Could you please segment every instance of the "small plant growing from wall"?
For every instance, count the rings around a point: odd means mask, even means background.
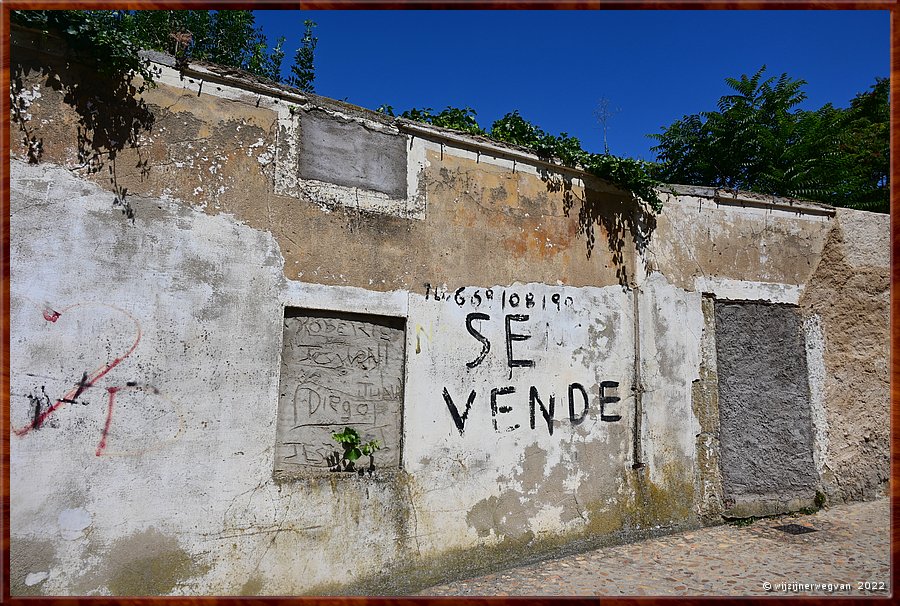
[[[355,462],[362,456],[369,456],[369,472],[374,472],[374,460],[373,453],[381,448],[380,444],[376,439],[363,444],[357,431],[349,427],[345,427],[344,431],[339,433],[333,433],[332,438],[343,447],[343,454],[335,453],[332,471],[336,471],[353,472],[358,470],[355,467]],[[364,470],[361,469],[357,471],[362,474]]]
[[[815,494],[814,504],[817,509],[823,509],[827,503],[827,498],[825,494],[821,491],[817,490]]]

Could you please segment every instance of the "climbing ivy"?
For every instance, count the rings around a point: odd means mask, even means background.
[[[126,11],[116,10],[49,10],[33,11],[13,10],[10,14],[11,21],[27,27],[55,33],[64,39],[72,54],[81,62],[102,75],[113,78],[128,77],[132,73],[140,75],[146,82],[153,83],[153,75],[149,61],[140,58],[138,53],[140,46],[136,37],[125,28]]]
[[[402,113],[399,117],[440,127],[457,130],[471,134],[483,136],[487,134],[477,123],[475,110],[469,107],[457,108],[449,106],[436,115],[431,108],[412,108]],[[388,115],[394,117],[393,106],[383,105],[375,110]]]
[[[539,157],[548,160],[554,159],[566,166],[581,169],[632,193],[649,204],[656,213],[660,212],[663,206],[657,190],[663,183],[651,175],[652,163],[615,156],[607,153],[599,154],[584,151],[578,138],[562,133],[558,136],[550,134],[523,118],[518,111],[508,113],[493,123],[489,132],[479,126],[475,118],[476,112],[470,108],[448,107],[436,115],[431,108],[412,108],[402,113],[399,117],[442,127],[449,128],[532,149]],[[377,110],[391,116],[395,115],[392,106],[383,105]]]
[[[515,144],[534,149],[540,157],[557,159],[564,165],[581,169],[631,192],[639,198],[647,202],[656,213],[662,210],[662,202],[656,190],[662,183],[650,175],[651,163],[612,155],[607,153],[601,154],[588,152],[583,149],[578,138],[562,133],[557,136],[547,133],[524,119],[518,112],[514,111],[494,122],[488,135],[492,139]]]
[[[261,77],[295,86],[307,92],[313,92],[314,68],[314,52],[317,40],[311,33],[315,23],[308,20],[304,22],[305,32],[291,68],[291,76],[286,80],[280,75],[286,37],[279,37],[271,48],[261,28],[256,26],[253,10],[11,10],[11,22],[62,37],[78,60],[103,75],[126,80],[136,74],[152,85],[154,77],[149,61],[140,58],[139,49],[149,49],[171,53],[181,65],[190,60],[201,60],[244,70]]]

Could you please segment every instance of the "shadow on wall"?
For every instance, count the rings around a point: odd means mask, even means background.
[[[147,87],[146,82],[136,86],[131,75],[123,78],[107,78],[95,73],[89,73],[69,62],[55,64],[51,61],[31,62],[14,57],[12,61],[11,96],[11,121],[18,125],[29,163],[38,163],[43,153],[43,138],[37,138],[29,124],[31,118],[28,109],[39,95],[39,88],[26,89],[25,81],[33,77],[31,72],[38,72],[43,79],[42,86],[62,93],[64,102],[73,108],[78,116],[76,147],[81,168],[92,174],[107,168],[115,197],[113,205],[120,208],[125,216],[133,221],[135,212],[126,198],[127,188],[118,185],[116,177],[117,153],[128,147],[138,150],[140,135],[152,128],[155,118],[140,95]],[[143,178],[149,171],[148,159],[141,159],[139,150],[137,167]]]
[[[616,270],[616,276],[621,286],[627,287],[631,278],[625,256],[626,237],[630,236],[636,254],[642,255],[649,244],[657,223],[655,214],[644,203],[627,194],[617,194],[598,191],[587,187],[583,189],[583,197],[576,194],[572,186],[572,177],[549,172],[542,169],[539,174],[550,192],[563,192],[563,209],[567,218],[578,201],[579,205],[577,217],[579,234],[585,237],[587,259],[591,257],[596,241],[595,226],[600,226],[606,234],[607,242]]]

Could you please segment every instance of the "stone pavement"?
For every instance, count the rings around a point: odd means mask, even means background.
[[[608,547],[424,590],[418,595],[467,596],[645,595],[651,596],[722,595],[761,596],[828,595],[849,597],[890,595],[890,500],[885,497],[876,501],[837,505],[811,515],[789,515],[757,520],[746,526],[722,525],[614,547]],[[791,523],[814,528],[817,532],[794,535],[773,529],[777,526]]]

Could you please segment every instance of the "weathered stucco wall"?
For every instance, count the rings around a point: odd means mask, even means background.
[[[800,302],[804,315],[810,319],[808,349],[812,350],[818,362],[815,374],[811,371],[811,386],[814,398],[819,403],[813,409],[827,429],[819,455],[819,465],[827,493],[834,498],[850,500],[875,498],[889,478],[890,426],[889,340],[887,331],[890,320],[890,216],[839,209],[821,257]]]
[[[71,88],[89,75],[68,70],[20,31],[15,39],[14,90],[25,106],[11,132],[11,577],[13,594],[182,594],[403,593],[433,582],[599,544],[625,541],[760,511],[782,511],[812,503],[818,490],[838,499],[875,495],[887,479],[887,224],[877,217],[798,203],[793,208],[745,197],[741,203],[698,189],[671,196],[661,216],[648,217],[626,193],[513,148],[395,121],[367,111],[194,65],[180,74],[161,56],[159,83],[118,114],[92,115],[90,107],[114,108],[99,86]],[[729,367],[749,325],[717,310],[729,308],[743,314],[782,309],[791,319],[793,397],[768,400],[783,420],[788,406],[800,407],[804,482],[790,486],[765,486],[794,463],[790,457],[771,460],[759,492],[746,491],[743,510],[733,503],[735,468],[770,451],[793,429],[760,427],[765,402],[750,411],[728,391],[742,384]],[[390,447],[376,454],[374,474],[328,472],[328,434],[349,425]],[[752,423],[755,443],[728,443],[728,437]],[[848,407],[843,382],[850,379],[856,399]]]
[[[776,513],[785,501],[808,499],[819,486],[813,459],[814,434],[811,413],[805,341],[797,308],[754,302],[724,302],[716,305],[716,352],[719,388],[721,464],[724,496],[730,509],[760,515],[768,513],[768,499],[774,499]]]

